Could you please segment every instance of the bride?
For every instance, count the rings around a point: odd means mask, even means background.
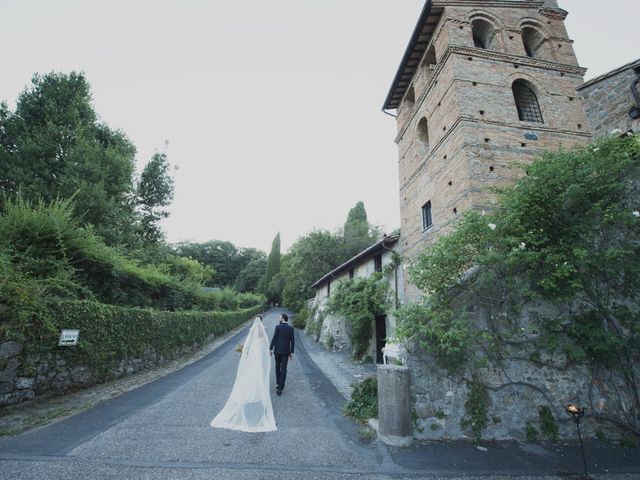
[[[260,316],[257,316],[243,345],[235,381],[230,395],[224,407],[210,423],[211,427],[224,428],[249,432],[265,432],[277,430],[269,390],[269,376],[271,363],[268,338]]]

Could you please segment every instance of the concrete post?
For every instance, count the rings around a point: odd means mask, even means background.
[[[408,366],[378,365],[377,375],[378,379],[378,401],[379,417],[378,436],[383,442],[394,446],[409,446],[413,440],[413,429],[411,417],[410,379]]]

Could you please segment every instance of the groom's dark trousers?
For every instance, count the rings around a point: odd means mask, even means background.
[[[295,345],[294,329],[285,322],[284,322],[276,326],[274,334],[271,343],[270,348],[273,352],[275,356],[275,363],[277,386],[278,390],[282,391],[285,385],[289,355],[294,353]]]
[[[284,390],[285,380],[286,382],[288,360],[290,355],[275,354],[275,363],[276,375],[277,387],[280,391]]]

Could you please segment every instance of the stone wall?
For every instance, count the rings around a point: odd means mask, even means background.
[[[527,440],[527,424],[536,429],[539,439],[545,439],[540,422],[539,408],[543,406],[550,407],[561,438],[577,438],[575,427],[564,410],[564,406],[571,401],[582,406],[587,406],[593,415],[606,414],[608,405],[615,402],[614,392],[607,388],[599,389],[608,373],[593,377],[588,367],[539,368],[526,361],[509,361],[504,368],[495,368],[485,372],[484,378],[489,388],[489,407],[487,413],[488,423],[482,434],[482,439],[497,440]],[[434,368],[431,359],[410,355],[407,364],[411,371],[413,405],[416,416],[414,435],[419,439],[455,439],[474,438],[468,425],[463,427],[463,420],[468,417],[464,406],[469,394],[469,383],[460,377],[448,376],[441,370]],[[588,416],[583,422],[583,435],[591,437],[603,434],[610,438],[617,438],[620,433],[613,423],[601,421],[594,416]],[[618,377],[614,383],[624,388],[624,381]]]
[[[400,252],[407,262],[442,234],[467,210],[489,208],[496,201],[492,188],[507,184],[525,173],[520,166],[529,162],[546,150],[554,151],[587,143],[591,139],[589,123],[577,88],[582,85],[585,70],[579,66],[564,24],[566,13],[549,1],[543,9],[538,2],[487,2],[487,6],[480,8],[477,2],[443,1],[437,3],[443,10],[403,101],[397,110],[400,194],[402,239]],[[535,93],[544,119],[541,123],[520,121],[511,85],[517,80],[525,80]],[[484,22],[494,30],[491,45],[481,48],[475,46],[473,33],[476,22]],[[528,57],[524,45],[524,31],[533,28],[540,35],[541,41],[534,55]],[[430,201],[433,225],[425,230],[422,223],[422,207]],[[420,294],[405,281],[406,301],[415,301]]]
[[[23,345],[18,342],[10,342],[0,343],[0,407],[17,404],[40,395],[61,395],[68,391],[87,387],[106,380],[118,378],[144,370],[160,366],[172,359],[197,350],[201,346],[197,344],[175,350],[170,358],[165,357],[149,347],[145,348],[143,355],[139,358],[132,358],[120,360],[114,367],[107,371],[99,374],[84,365],[74,364],[63,357],[62,353],[51,353],[39,355],[25,355]],[[59,347],[59,348],[72,349],[78,346]],[[207,341],[213,340],[214,334]]]
[[[586,111],[595,137],[600,137],[611,134],[617,130],[621,133],[631,132],[640,132],[640,118],[634,119],[628,114],[633,107],[640,108],[636,103],[631,91],[631,82],[640,75],[640,59],[608,73],[593,79],[584,84],[579,90],[583,97]]]
[[[411,375],[411,390],[415,422],[414,436],[419,439],[436,440],[473,438],[466,406],[474,373],[488,388],[487,426],[482,430],[482,438],[490,440],[527,440],[527,429],[536,429],[539,439],[545,439],[539,412],[540,407],[549,407],[560,438],[577,438],[577,430],[564,408],[569,402],[587,408],[589,414],[583,421],[583,435],[590,437],[605,435],[609,439],[619,438],[623,431],[616,426],[615,422],[602,420],[606,418],[620,418],[633,411],[633,389],[620,375],[610,371],[571,363],[564,355],[539,353],[533,347],[536,334],[523,333],[521,341],[508,350],[500,363],[489,363],[482,366],[470,365],[461,372],[453,374],[431,357],[422,352],[409,342],[407,362]],[[524,310],[519,321],[523,332],[528,332],[529,319],[547,310],[545,314],[553,313],[549,307],[537,305],[535,309]],[[480,315],[474,321],[484,321]],[[635,377],[640,374],[639,365]]]

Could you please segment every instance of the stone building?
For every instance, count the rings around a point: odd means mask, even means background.
[[[637,131],[640,105],[638,90],[638,61],[584,84],[585,69],[579,65],[563,22],[569,13],[560,8],[556,0],[427,0],[410,40],[382,109],[396,117],[398,132],[401,233],[398,249],[405,265],[451,227],[462,211],[490,209],[496,200],[491,187],[506,185],[526,173],[526,165],[544,152],[579,146],[615,129]],[[567,400],[589,405],[596,415],[608,416],[616,403],[611,392],[625,390],[625,380],[619,376],[592,375],[585,366],[566,364],[562,358],[551,358],[542,366],[527,360],[529,352],[515,348],[500,363],[478,367],[488,391],[488,410],[493,420],[485,427],[484,439],[524,439],[529,425],[537,424],[540,407],[545,407],[557,422],[560,436],[575,436],[562,408]],[[464,375],[450,375],[408,340],[407,345],[416,438],[449,439],[468,437],[469,430],[464,421],[471,383]],[[521,316],[512,320],[525,331],[533,317],[558,314],[543,302],[524,306]],[[489,321],[476,307],[474,298],[456,298],[480,325]],[[402,303],[416,302],[420,294],[405,276]],[[592,420],[584,426],[590,434],[603,427]]]
[[[598,77],[591,79],[578,89],[584,100],[585,107],[592,129],[595,138],[605,136],[615,132],[621,133],[632,132],[636,133],[640,132],[640,59]]]
[[[535,1],[495,0],[482,2],[475,0],[428,0],[421,14],[384,104],[384,111],[396,111],[398,134],[401,226],[401,254],[408,260],[430,243],[465,210],[489,208],[495,200],[490,188],[512,181],[525,172],[513,162],[527,163],[544,151],[571,147],[591,141],[590,128],[581,97],[575,90],[583,84],[584,67],[579,66],[564,24],[567,12],[558,7],[556,0]],[[418,292],[405,282],[406,301],[416,300]]]
[[[398,268],[394,262],[394,254],[399,239],[399,235],[384,236],[380,241],[361,252],[346,262],[322,277],[312,285],[316,292],[312,305],[314,311],[315,321],[322,319],[317,339],[327,347],[339,349],[350,349],[350,344],[346,322],[343,318],[329,314],[326,310],[326,305],[332,291],[339,282],[350,278],[369,277],[375,272],[382,272],[385,267],[391,265],[392,270],[389,280],[391,289],[395,298],[396,305],[398,305],[403,295],[402,269]],[[386,336],[392,336],[395,328],[395,318],[381,311],[375,320],[375,329],[368,351],[364,356],[369,356],[378,363],[382,363],[382,350]]]

